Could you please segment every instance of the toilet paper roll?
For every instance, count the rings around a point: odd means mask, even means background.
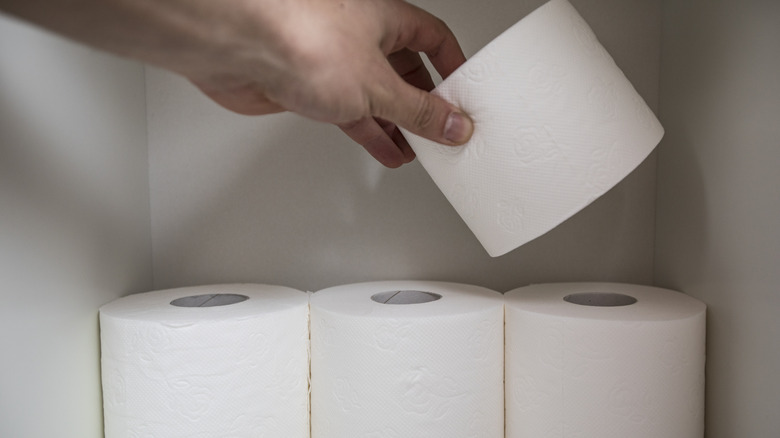
[[[309,438],[308,395],[309,360],[308,355],[308,294],[284,287],[261,285],[215,285],[166,290],[128,296],[101,307],[100,314],[105,431],[106,438],[145,438],[150,437],[183,438],[246,437]]]
[[[419,161],[491,256],[499,256],[547,232],[589,204],[619,182],[646,158],[663,136],[663,130],[655,116],[600,43],[584,20],[566,0],[552,0],[524,18],[487,45],[432,91],[463,109],[475,122],[474,135],[466,145],[458,147],[443,146],[403,130]]]
[[[317,438],[425,438],[436,437],[459,438],[503,438],[503,301],[500,294],[480,287],[448,283],[399,281],[357,284],[331,288],[314,293],[311,300],[312,350],[312,437]]]
[[[705,304],[679,292],[644,286],[603,283],[538,284],[506,293],[506,438],[696,438],[704,435]]]

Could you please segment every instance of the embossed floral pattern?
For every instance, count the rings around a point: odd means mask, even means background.
[[[519,158],[519,162],[524,166],[528,166],[541,161],[553,160],[563,155],[559,144],[551,130],[548,126],[520,126],[514,130],[513,137],[513,143],[515,155]]]
[[[350,381],[344,378],[335,380],[334,390],[332,396],[334,401],[341,411],[345,412],[349,412],[360,408],[360,402],[358,394],[352,387]]]
[[[452,406],[463,393],[460,389],[460,385],[452,378],[435,374],[426,368],[422,367],[408,372],[399,379],[399,387],[403,393],[400,402],[402,408],[407,411],[428,416],[434,419],[439,419],[447,415]]]
[[[379,326],[374,333],[374,337],[377,347],[383,350],[391,351],[395,351],[403,341],[410,336],[412,330],[409,324],[405,324],[395,320],[389,320]]]
[[[519,197],[512,197],[510,198],[503,199],[498,202],[497,221],[498,225],[504,230],[509,233],[517,233],[523,230],[524,222],[524,207],[522,202]]]

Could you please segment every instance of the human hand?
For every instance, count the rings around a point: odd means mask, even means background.
[[[400,0],[161,0],[153,2],[126,0],[0,0],[0,8],[57,32],[90,45],[172,70],[188,78],[217,103],[238,113],[256,115],[289,110],[310,118],[336,124],[380,162],[389,167],[396,167],[412,160],[415,155],[396,126],[440,143],[454,145],[465,143],[473,132],[473,123],[458,108],[427,92],[433,88],[433,83],[418,53],[424,52],[441,76],[445,78],[466,60],[454,36],[444,23],[427,12]]]
[[[299,0],[283,3],[275,9],[264,9],[259,20],[270,26],[262,37],[262,49],[255,46],[259,42],[248,39],[245,47],[236,47],[224,62],[202,72],[185,73],[204,93],[223,106],[238,113],[256,115],[288,110],[316,120],[334,123],[385,166],[397,167],[414,159],[414,153],[396,125],[437,142],[450,145],[462,144],[470,138],[473,128],[471,120],[453,105],[429,93],[434,84],[418,52],[424,52],[442,77],[446,77],[466,60],[453,35],[443,22],[418,8],[398,0]]]

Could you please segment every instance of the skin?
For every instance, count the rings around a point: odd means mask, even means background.
[[[418,135],[446,145],[458,145],[467,142],[473,131],[472,121],[455,106],[427,92],[434,86],[419,53],[424,53],[442,77],[446,77],[466,60],[453,34],[441,20],[422,10],[401,0],[0,0],[1,10],[88,45],[165,68],[184,76],[218,104],[239,114],[260,115],[289,110],[312,119],[335,124],[380,162],[389,167],[397,167],[414,159],[414,154],[396,126],[401,126]]]

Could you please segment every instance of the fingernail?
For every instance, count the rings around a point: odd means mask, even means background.
[[[457,112],[451,112],[449,115],[445,123],[444,132],[444,137],[451,142],[458,144],[465,143],[471,137],[473,130],[473,123],[465,114]]]

